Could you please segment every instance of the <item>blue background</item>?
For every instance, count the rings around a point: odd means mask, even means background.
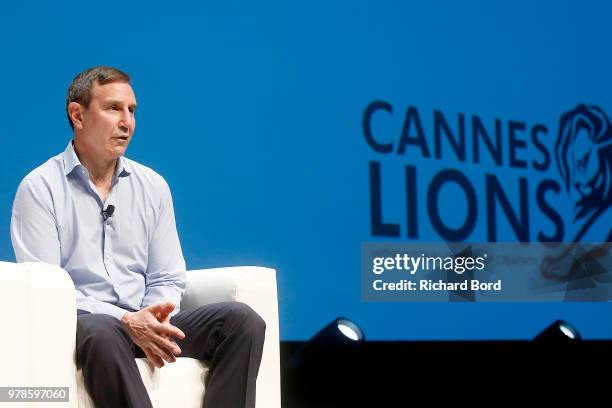
[[[451,155],[446,161],[422,160],[418,156],[374,153],[364,140],[361,124],[364,108],[375,99],[392,103],[395,114],[377,117],[376,131],[386,141],[398,141],[406,107],[416,105],[429,135],[433,109],[440,109],[452,124],[459,112],[477,115],[489,124],[496,118],[549,125],[551,147],[560,115],[583,101],[612,112],[611,71],[612,6],[603,1],[499,3],[438,1],[262,2],[224,2],[183,3],[30,3],[3,5],[0,15],[2,97],[0,101],[2,146],[0,196],[0,260],[14,260],[9,235],[11,204],[19,181],[30,170],[64,149],[72,135],[64,113],[66,86],[79,71],[94,65],[114,65],[131,74],[138,101],[137,130],[126,156],[150,166],[164,176],[172,188],[180,237],[189,269],[247,264],[277,267],[282,340],[306,340],[337,315],[350,317],[363,327],[368,339],[528,339],[558,317],[571,321],[586,338],[612,338],[611,304],[372,304],[359,301],[359,243],[371,240],[368,161],[380,160],[383,173],[384,218],[401,224],[404,210],[403,164],[417,165],[422,198],[432,174],[445,166],[459,169],[472,177],[479,193],[487,171],[507,178],[509,198],[517,196],[512,170],[457,162]],[[452,223],[461,222],[466,204],[449,186],[439,211]],[[425,200],[420,197],[420,240],[439,241],[424,213]],[[480,214],[471,241],[486,240],[484,221]],[[500,240],[517,240],[502,220]],[[534,210],[531,214],[534,225],[551,228]],[[545,176],[522,171],[516,174],[534,179]]]

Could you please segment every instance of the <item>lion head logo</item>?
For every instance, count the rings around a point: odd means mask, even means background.
[[[578,227],[574,241],[579,241],[596,219],[607,209],[612,205],[612,127],[609,119],[602,109],[597,106],[580,104],[574,109],[562,115],[560,121],[558,138],[555,147],[555,155],[558,169],[563,183],[570,197],[574,202],[574,214],[573,221]]]

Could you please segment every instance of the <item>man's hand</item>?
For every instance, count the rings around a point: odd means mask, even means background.
[[[175,307],[171,302],[164,302],[147,307],[137,312],[127,312],[121,320],[133,341],[137,345],[144,351],[149,361],[157,367],[164,367],[164,361],[171,362],[177,361],[175,356],[180,354],[181,350],[171,337],[175,337],[182,340],[186,335],[179,329],[169,323],[169,315]]]
[[[158,322],[165,324],[169,324],[169,317],[170,313],[174,310],[174,305],[170,302],[164,302],[166,303],[161,303],[153,306],[160,306],[153,311],[154,315]]]

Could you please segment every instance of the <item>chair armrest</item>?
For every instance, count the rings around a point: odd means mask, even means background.
[[[266,323],[266,331],[263,355],[257,382],[257,407],[267,407],[280,408],[281,404],[280,393],[280,367],[279,322],[277,297],[276,270],[267,268],[250,266],[235,267],[195,270],[187,272],[187,287],[181,303],[181,310],[189,310],[207,304],[226,301],[239,301],[252,307],[263,319]]]
[[[0,298],[9,309],[4,315],[3,322],[6,326],[0,339],[0,350],[4,350],[0,372],[0,384],[6,386],[69,387],[70,402],[52,404],[59,407],[77,407],[77,399],[75,354],[76,346],[76,306],[74,285],[67,272],[57,266],[41,263],[16,263],[0,262]]]

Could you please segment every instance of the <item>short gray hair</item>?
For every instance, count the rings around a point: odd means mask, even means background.
[[[119,82],[130,83],[131,77],[119,69],[107,66],[97,66],[88,69],[78,74],[72,81],[68,89],[66,99],[66,111],[71,128],[74,130],[74,126],[68,112],[68,105],[72,102],[76,102],[87,108],[91,100],[93,87],[95,84],[102,85],[110,83]]]

